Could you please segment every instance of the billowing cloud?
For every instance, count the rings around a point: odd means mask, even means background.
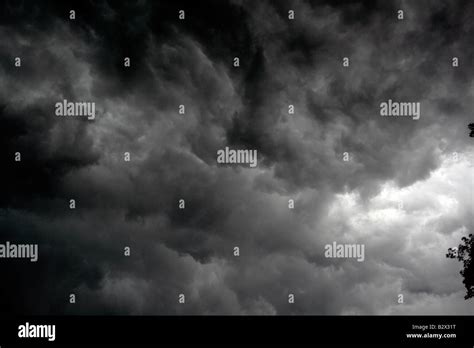
[[[82,313],[87,314],[466,314],[473,310],[464,305],[463,290],[457,263],[444,257],[448,247],[453,246],[473,228],[473,144],[466,129],[474,106],[472,76],[472,4],[443,4],[437,1],[422,4],[375,2],[371,6],[355,2],[209,1],[207,7],[185,2],[94,3],[76,7],[76,20],[68,20],[69,8],[57,2],[41,8],[27,1],[18,5],[5,1],[0,29],[0,138],[4,189],[0,198],[0,239],[40,244],[40,261],[1,260],[0,267],[6,286],[0,289],[0,302],[7,313],[42,314]],[[56,118],[53,105],[62,100],[96,102],[95,120]],[[258,150],[258,168],[216,163],[216,151],[225,147]],[[421,119],[380,117],[380,103],[389,99],[421,103]],[[324,246],[333,242],[365,244],[365,261],[325,258]],[[186,10],[186,20],[178,20],[178,9]],[[13,162],[14,152],[21,152],[22,162]],[[67,303],[72,292],[77,295],[77,304]],[[123,67],[124,56],[132,59],[130,68]],[[401,21],[395,16],[401,7],[406,17]],[[186,304],[178,304],[178,294],[186,295]],[[460,67],[452,67],[452,57],[459,57]],[[21,57],[22,67],[14,67],[14,57]],[[288,9],[295,10],[295,20],[288,20]],[[76,199],[76,210],[69,209],[69,199]],[[235,57],[240,57],[240,68],[232,66]],[[288,294],[295,294],[295,304],[288,303]],[[131,247],[131,256],[124,256],[124,247]],[[179,209],[178,200],[185,199],[185,209]],[[288,209],[289,199],[295,200],[295,209]],[[131,162],[124,161],[124,152],[130,152]],[[348,67],[341,65],[345,56],[351,61]],[[404,294],[404,304],[397,303],[399,294]],[[179,114],[179,105],[185,105],[185,114]],[[288,114],[290,103],[296,113]]]

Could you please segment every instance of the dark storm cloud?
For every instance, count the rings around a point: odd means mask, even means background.
[[[11,286],[2,288],[0,296],[11,300],[7,312],[107,314],[260,314],[293,313],[297,314],[390,313],[399,291],[429,294],[409,303],[416,312],[421,303],[433,301],[433,311],[443,306],[429,296],[451,295],[461,288],[429,278],[438,271],[453,280],[457,270],[443,262],[445,244],[463,228],[469,209],[450,215],[443,210],[451,201],[428,180],[427,186],[448,202],[429,207],[441,215],[428,215],[423,204],[419,209],[428,216],[437,241],[416,253],[409,240],[425,241],[424,233],[416,228],[423,223],[409,213],[393,225],[377,226],[390,218],[377,217],[387,206],[379,202],[383,184],[392,183],[399,189],[414,186],[415,198],[407,194],[406,205],[418,204],[423,191],[417,187],[445,164],[446,155],[469,149],[465,138],[467,118],[472,109],[472,50],[469,44],[473,6],[468,4],[359,2],[209,1],[206,6],[192,2],[49,2],[43,7],[29,1],[5,2],[0,29],[1,66],[0,113],[5,186],[0,199],[2,240],[18,239],[40,243],[40,261],[35,265],[23,265],[19,273],[8,264],[0,264]],[[54,103],[61,98],[96,101],[98,114],[93,122],[54,118]],[[343,239],[366,244],[370,254],[364,264],[323,258],[324,244]],[[259,150],[257,169],[216,165],[216,151],[226,146]],[[421,120],[380,118],[379,103],[388,99],[422,102]],[[457,185],[450,199],[469,202]],[[459,55],[462,69],[451,69],[451,55]],[[14,56],[22,56],[22,69],[12,68]],[[397,8],[405,9],[406,21],[396,21]],[[186,9],[186,22],[177,21],[177,10]],[[78,294],[77,305],[67,304],[69,293]],[[11,162],[15,151],[22,152],[22,163]],[[341,161],[345,150],[354,156],[348,164]],[[186,306],[177,304],[178,293],[186,294]],[[351,58],[351,67],[342,68],[342,56]],[[123,57],[131,57],[131,68],[123,69]],[[77,200],[77,210],[67,209],[70,198]],[[424,273],[419,260],[435,265]],[[290,8],[297,12],[294,22],[286,19]],[[291,292],[298,298],[292,307],[286,299]],[[66,19],[71,8],[76,9],[76,21]],[[240,57],[241,68],[232,68],[233,57]],[[180,198],[186,199],[186,210],[177,209]],[[296,210],[288,210],[289,198],[296,200]],[[123,257],[124,246],[131,246],[131,257]],[[131,152],[131,163],[122,161],[125,151]],[[186,115],[178,115],[179,104],[186,105]],[[295,104],[295,115],[288,115],[288,104]],[[239,246],[241,257],[232,256],[234,246]],[[355,197],[346,202],[341,194],[348,192]],[[421,202],[437,201],[433,194]]]
[[[405,25],[396,22],[393,16],[387,17],[393,9],[391,4],[375,12],[361,10],[362,22],[352,23],[344,11],[334,11],[323,5],[315,9],[301,8],[300,13],[314,11],[314,17],[298,16],[295,25],[290,21],[283,21],[268,3],[255,9],[252,30],[268,40],[262,40],[264,54],[278,59],[266,59],[267,78],[272,80],[261,83],[267,91],[258,116],[251,116],[252,112],[243,114],[258,120],[265,132],[256,145],[267,158],[273,159],[277,167],[277,174],[289,181],[298,180],[297,185],[319,186],[321,180],[330,179],[327,185],[334,185],[337,191],[345,184],[362,189],[375,181],[387,180],[395,174],[399,183],[404,186],[428,175],[437,165],[436,159],[430,151],[416,151],[416,145],[408,140],[436,116],[427,108],[430,104],[439,102],[431,94],[440,87],[438,83],[433,83],[433,76],[438,76],[448,88],[454,87],[458,107],[463,109],[462,115],[467,113],[470,107],[468,95],[470,79],[462,78],[448,67],[452,56],[445,55],[446,47],[441,45],[431,32],[425,33],[425,27],[432,27],[431,5],[414,9],[404,8],[410,21]],[[279,99],[298,100],[295,90],[306,94],[307,99],[296,105],[297,113],[304,113],[314,121],[309,124],[308,139],[311,135],[316,139],[294,144],[288,142],[297,140],[286,134],[285,129],[292,130],[293,126],[278,122],[275,114],[285,113],[287,105],[275,105]],[[424,112],[421,120],[417,123],[379,118],[379,103],[390,98],[396,100],[421,101]],[[404,159],[399,156],[411,151],[417,155],[412,162],[421,164],[415,175],[401,173],[396,169],[405,167]],[[341,170],[339,157],[344,151],[355,152],[358,166],[345,171]],[[305,65],[292,65],[292,52],[288,49],[296,39],[305,56],[309,56]],[[460,113],[450,113],[445,127],[465,127],[465,119],[453,121]],[[255,133],[252,122],[248,127],[243,126],[246,116],[235,120],[241,126],[234,128],[243,134]],[[469,35],[461,32],[452,46],[467,45]],[[462,55],[468,70],[472,69],[470,53],[455,51]],[[342,69],[342,57],[350,57],[353,67]],[[304,45],[300,41],[306,40],[313,43],[317,40],[321,37],[317,46]],[[446,83],[446,78],[450,79],[453,74],[457,77],[454,84]],[[294,29],[299,20],[304,22],[300,31]],[[265,25],[260,25],[260,19],[265,15],[268,19]],[[349,8],[349,13],[360,5],[352,4]],[[462,15],[461,23],[468,23],[467,16]],[[431,57],[443,57],[445,64]],[[266,134],[271,134],[270,141],[264,142]],[[312,160],[305,158],[304,153],[311,154]],[[287,86],[276,91],[274,86]],[[321,151],[321,147],[329,148],[327,152]],[[473,27],[466,24],[468,33]],[[293,175],[297,167],[299,175]],[[436,131],[445,131],[443,126]]]

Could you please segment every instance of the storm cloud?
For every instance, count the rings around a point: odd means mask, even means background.
[[[467,130],[474,107],[473,62],[474,6],[471,2],[406,1],[206,1],[199,3],[188,1],[59,2],[3,1],[0,18],[0,130],[2,185],[0,200],[0,237],[2,241],[39,243],[39,261],[33,264],[15,260],[0,260],[0,304],[5,314],[473,314],[473,307],[464,300],[459,265],[445,257],[445,252],[473,229],[473,175],[474,147]],[[53,106],[63,100],[96,102],[96,119],[57,118]],[[226,147],[258,150],[258,166],[222,165],[216,162],[216,152]],[[389,99],[421,103],[421,119],[379,116],[380,103]],[[365,244],[365,261],[324,258],[324,246],[333,242]],[[178,303],[178,294],[186,294],[186,304]],[[68,303],[71,292],[77,296],[76,304]],[[452,57],[459,57],[459,67],[452,67]],[[178,19],[178,10],[185,10],[185,20]],[[124,57],[130,57],[131,67],[124,67]],[[288,10],[295,10],[295,19],[288,19]],[[76,209],[69,209],[69,199],[76,201]],[[295,303],[288,303],[288,294],[295,294]],[[404,19],[399,21],[397,10],[404,10]],[[15,57],[21,57],[21,67],[15,67]],[[69,10],[75,10],[76,19],[69,19]],[[240,67],[233,66],[235,56],[240,58]],[[343,67],[343,57],[350,58],[349,66]],[[295,114],[288,114],[288,105],[294,105]],[[21,162],[14,161],[16,151],[21,153]],[[130,247],[131,256],[124,256],[124,247]],[[124,152],[130,152],[130,162],[124,161]],[[179,199],[185,200],[185,209],[179,209]],[[404,304],[398,304],[398,294],[404,295]],[[179,114],[179,105],[185,105],[185,114]],[[295,200],[294,209],[289,209],[289,199]]]

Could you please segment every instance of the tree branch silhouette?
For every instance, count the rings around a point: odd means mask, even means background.
[[[473,260],[474,238],[473,234],[470,233],[468,237],[463,237],[460,245],[456,248],[449,248],[446,257],[459,260],[458,261],[463,263],[463,268],[460,272],[463,278],[463,283],[465,286],[467,292],[464,298],[467,299],[474,297],[474,265]],[[469,137],[474,137],[474,123],[470,123],[468,127],[470,131]]]
[[[474,297],[474,264],[472,258],[472,252],[474,248],[474,238],[472,234],[469,234],[469,237],[462,237],[462,243],[456,248],[449,248],[446,257],[456,259],[463,263],[463,268],[459,273],[464,277],[463,282],[466,288],[467,292],[465,296],[466,300],[470,298]]]

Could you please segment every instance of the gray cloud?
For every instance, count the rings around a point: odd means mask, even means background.
[[[211,12],[186,3],[187,22],[178,23],[173,5],[145,3],[111,5],[104,1],[93,8],[80,6],[76,23],[68,22],[60,5],[45,9],[45,18],[31,13],[34,30],[20,20],[0,26],[1,66],[0,115],[6,189],[0,201],[0,229],[5,232],[2,239],[33,241],[40,243],[40,262],[13,269],[11,261],[0,265],[12,285],[0,291],[1,296],[23,306],[7,305],[7,312],[43,314],[379,314],[466,313],[457,265],[443,256],[472,226],[472,184],[465,181],[472,171],[473,148],[466,129],[473,106],[472,69],[472,5],[429,3],[418,4],[375,2],[373,7],[354,3],[210,1]],[[95,101],[99,112],[94,121],[56,119],[53,104],[62,98]],[[216,151],[226,146],[257,149],[259,162],[257,169],[217,165]],[[421,102],[421,120],[379,117],[379,103],[388,99]],[[366,261],[325,259],[323,246],[334,241],[366,244]],[[7,9],[11,18],[22,14],[28,7],[23,8]],[[12,68],[13,56],[22,56],[22,69]],[[22,164],[11,162],[14,151],[22,151]],[[396,21],[397,8],[405,9],[406,20]],[[121,68],[124,56],[131,56],[131,69]],[[461,67],[451,68],[452,55],[459,55]],[[66,303],[71,292],[79,295],[76,305]],[[289,7],[297,12],[294,22],[286,19]],[[241,68],[232,68],[233,56],[241,57]],[[77,210],[67,209],[70,198],[77,200]],[[179,293],[186,294],[186,305],[177,304]],[[342,68],[342,57],[350,57],[350,67]],[[186,210],[177,209],[180,198],[186,199]],[[288,293],[296,294],[296,304],[288,304]],[[405,305],[396,304],[399,293],[405,294]],[[123,256],[123,247],[131,246],[131,257]],[[186,105],[186,115],[178,115],[179,104]],[[295,104],[295,115],[288,115],[288,104]],[[131,152],[131,162],[122,161],[125,151]],[[346,150],[352,157],[348,163],[341,160]],[[288,209],[288,199],[295,199],[295,210]],[[234,258],[233,247],[239,246],[241,255]],[[396,209],[398,200],[404,201],[403,209]]]

